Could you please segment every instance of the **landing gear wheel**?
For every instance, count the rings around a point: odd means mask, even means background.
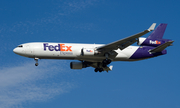
[[[111,61],[110,59],[105,59],[102,61],[103,65],[101,66],[105,67],[112,62]]]
[[[101,66],[105,67],[108,65],[104,64]]]
[[[106,60],[108,65],[109,64],[111,63],[111,60],[109,59]]]
[[[102,72],[103,70],[103,68],[101,68],[100,67],[99,72]]]
[[[35,63],[35,66],[38,66],[38,63]]]
[[[105,64],[107,64],[107,60],[105,58],[102,63]]]
[[[97,72],[100,70],[97,68],[96,67],[94,71]]]
[[[98,72],[99,71],[100,72],[104,71],[103,68],[95,68],[95,70],[93,71]]]

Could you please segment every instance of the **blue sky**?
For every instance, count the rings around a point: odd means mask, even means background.
[[[144,1],[125,0],[121,1],[117,0],[112,1],[112,0],[67,0],[15,0],[6,0],[0,1],[0,55],[0,108],[37,108],[41,107],[46,108],[60,108],[58,107],[67,108],[124,108],[157,108],[161,107],[166,108],[180,108],[180,82],[179,63],[180,57],[177,55],[180,53],[179,48],[179,34],[180,14],[179,1],[158,0]],[[167,23],[168,25],[163,38],[175,40],[174,45],[167,48],[169,54],[146,60],[134,62],[113,62],[113,71],[100,73],[95,73],[93,68],[88,68],[81,70],[72,70],[68,67],[71,60],[40,60],[38,68],[34,66],[35,60],[19,56],[13,53],[13,48],[22,43],[31,42],[54,42],[77,43],[97,43],[106,44],[121,39],[139,32],[148,28],[154,22],[158,24],[163,23]],[[143,37],[147,37],[150,34],[148,34]]]

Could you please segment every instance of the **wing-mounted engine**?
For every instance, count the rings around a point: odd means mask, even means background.
[[[82,48],[81,53],[82,56],[93,56],[98,53],[97,52],[95,49],[91,48]]]
[[[156,47],[165,43],[171,40],[167,39],[153,39],[143,38],[139,38],[138,42],[137,43],[138,45],[145,46],[152,46]]]
[[[87,67],[85,63],[81,62],[71,62],[70,64],[70,68],[73,69],[79,69],[86,68]]]

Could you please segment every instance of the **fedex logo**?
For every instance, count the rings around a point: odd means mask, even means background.
[[[86,52],[94,52],[91,50],[86,50]]]
[[[149,43],[152,44],[161,44],[161,42],[156,40],[154,41],[150,40]]]
[[[53,46],[54,45],[50,45],[47,43],[42,44],[44,45],[44,50],[45,52],[48,48],[49,51],[68,51],[72,52],[72,48],[71,50],[72,46],[67,46],[64,44],[60,44]]]

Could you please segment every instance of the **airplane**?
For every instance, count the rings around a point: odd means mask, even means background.
[[[112,70],[113,66],[108,66],[111,62],[118,61],[135,61],[142,60],[155,57],[166,54],[167,52],[166,47],[171,46],[174,41],[169,39],[163,39],[163,37],[167,24],[162,23],[154,30],[156,23],[154,23],[149,27],[150,28],[136,34],[114,42],[107,44],[90,44],[68,43],[63,43],[41,42],[34,42],[21,44],[17,46],[17,47],[13,49],[13,52],[21,56],[32,58],[36,61],[35,66],[38,66],[38,60],[41,59],[59,59],[74,60],[78,60],[78,61],[70,63],[70,68],[73,69],[80,69],[88,67],[93,67],[95,72],[110,71]],[[150,32],[151,31],[154,31],[146,38],[140,36],[142,36]],[[136,43],[136,41],[138,46],[132,46],[132,44]]]

